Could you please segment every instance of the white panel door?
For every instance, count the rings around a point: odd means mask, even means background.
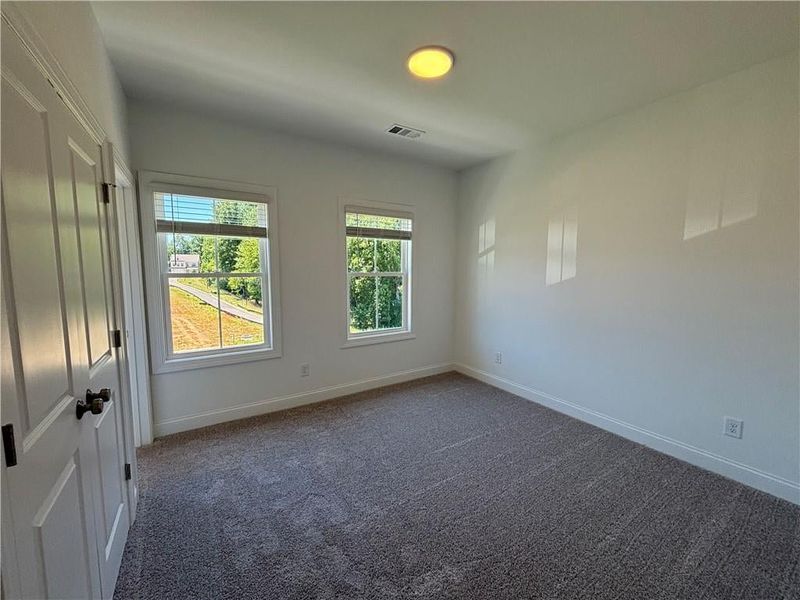
[[[81,312],[88,363],[88,389],[97,392],[108,389],[108,397],[103,404],[103,412],[98,415],[87,415],[93,422],[91,441],[96,459],[92,480],[95,484],[95,522],[98,539],[103,597],[110,597],[113,591],[129,526],[129,517],[124,475],[124,443],[122,427],[122,410],[119,404],[121,379],[117,349],[112,347],[110,333],[115,322],[111,278],[107,207],[102,198],[101,148],[72,120],[73,125],[64,136],[53,138],[53,155],[65,158],[66,175],[62,189],[56,189],[56,196],[69,196],[75,211],[79,251]]]
[[[3,536],[4,571],[14,568],[15,594],[25,598],[111,598],[129,524],[124,474],[124,450],[121,411],[117,399],[120,383],[117,351],[111,344],[114,322],[106,206],[102,200],[101,148],[78,123],[31,60],[14,33],[3,22],[2,41],[2,339],[2,424],[14,426],[17,465],[4,467],[3,525],[13,528],[13,549]],[[89,403],[88,389],[97,392],[108,389],[106,402],[99,396]],[[89,411],[78,411],[78,405],[94,407]]]

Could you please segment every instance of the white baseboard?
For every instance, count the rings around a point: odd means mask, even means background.
[[[157,437],[240,419],[324,401],[363,391],[452,371],[455,366],[451,363],[442,363],[424,367],[338,385],[325,387],[306,392],[277,397],[253,403],[216,410],[164,421],[154,424],[155,433]]]
[[[769,473],[648,430],[515,382],[457,362],[453,367],[456,371],[524,398],[596,426],[679,459],[797,504],[800,504],[800,484]]]

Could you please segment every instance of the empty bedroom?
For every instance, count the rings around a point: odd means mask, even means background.
[[[2,1],[0,390],[2,599],[190,600],[800,600],[800,2]]]

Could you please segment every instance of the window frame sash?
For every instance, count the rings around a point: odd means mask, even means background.
[[[163,266],[160,271],[162,304],[164,317],[165,359],[169,361],[188,359],[199,357],[234,354],[238,351],[274,350],[273,325],[271,315],[271,305],[268,256],[269,250],[269,238],[259,238],[259,259],[263,269],[261,272],[247,273],[221,271],[189,273],[174,273],[169,271],[169,255],[166,240],[167,232],[155,232],[158,246],[159,264]],[[169,280],[188,278],[224,279],[233,277],[257,277],[261,279],[262,306],[262,330],[264,342],[257,344],[248,344],[237,346],[224,346],[222,337],[221,308],[216,307],[220,335],[218,347],[184,352],[175,352],[173,342],[171,311],[171,303],[169,293]],[[218,303],[221,300],[221,293],[217,290]]]
[[[245,238],[256,238],[260,239],[269,237],[269,232],[268,227],[249,226],[219,223],[201,223],[188,221],[157,219],[156,224],[156,229],[157,233],[164,233],[176,235],[200,235],[224,237]]]
[[[378,239],[391,240],[410,241],[412,238],[412,231],[384,229],[353,226],[346,226],[346,237],[357,237],[367,239]]]
[[[407,211],[384,208],[373,208],[365,206],[360,206],[356,204],[345,204],[344,209],[345,235],[351,237],[360,237],[374,239],[411,240],[413,236],[414,224],[414,217],[413,213]],[[365,227],[354,225],[347,225],[347,216],[351,214],[358,215],[394,218],[410,221],[410,229],[395,229],[375,227]]]
[[[347,308],[346,312],[347,318],[347,340],[351,340],[367,338],[374,336],[389,335],[410,332],[410,311],[411,273],[409,267],[411,263],[410,256],[412,249],[411,240],[402,240],[408,243],[401,244],[401,271],[374,271],[370,272],[350,271],[348,267],[349,259],[347,252],[347,238],[356,236],[345,235],[345,251],[347,275],[346,283]],[[376,328],[359,332],[351,332],[351,325],[352,320],[351,307],[350,285],[353,277],[394,278],[402,278],[402,300],[401,315],[402,321],[400,327],[386,328],[377,328],[377,314],[376,318]]]

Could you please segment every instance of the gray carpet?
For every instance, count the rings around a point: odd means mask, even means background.
[[[137,521],[130,532],[115,597],[154,600],[194,598],[225,599],[579,599],[800,599],[800,508],[455,373],[350,396],[344,399],[159,439],[139,454],[141,496]]]

